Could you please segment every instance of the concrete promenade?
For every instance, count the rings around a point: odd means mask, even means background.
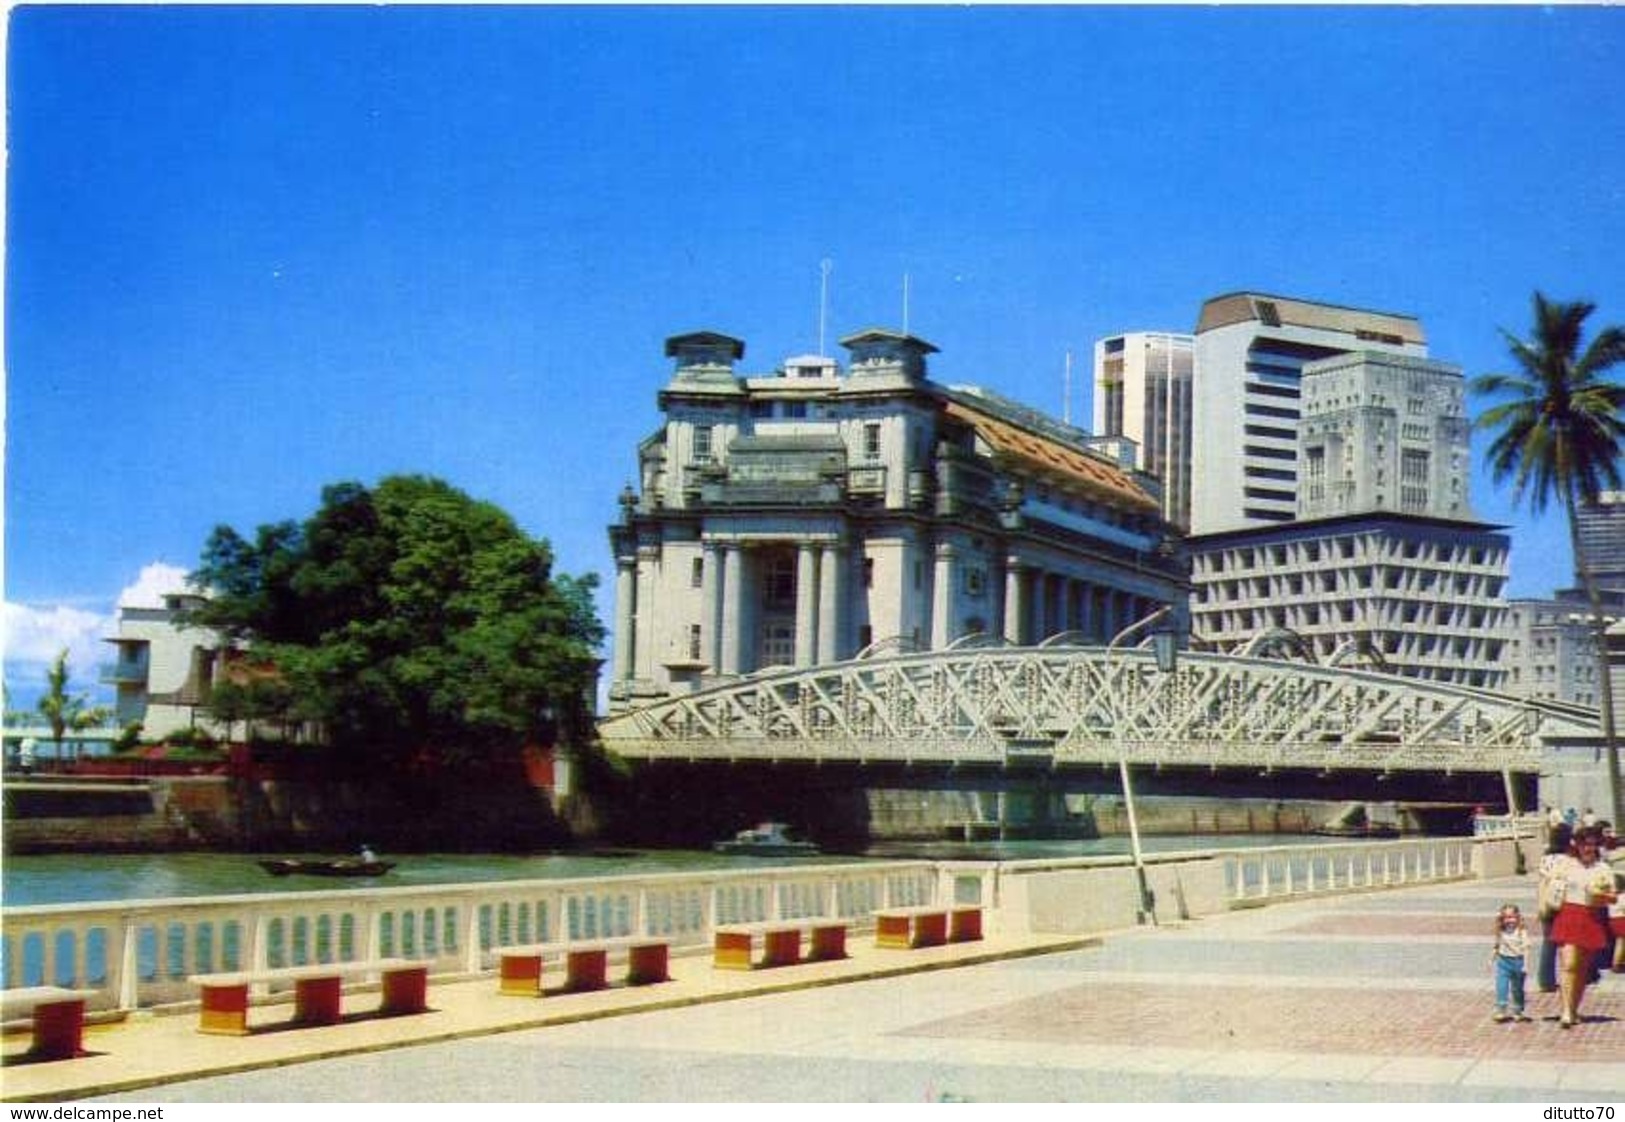
[[[936,1101],[1488,1101],[1591,1105],[1625,1099],[1625,975],[1610,975],[1586,996],[1584,1024],[1567,1032],[1556,1025],[1556,996],[1530,991],[1531,1024],[1492,1024],[1493,982],[1488,968],[1490,919],[1505,898],[1533,913],[1533,879],[1522,877],[1357,893],[1238,911],[1177,926],[1112,932],[1093,940],[994,939],[950,948],[882,952],[855,938],[849,961],[746,973],[715,971],[705,957],[679,958],[666,985],[537,999],[498,997],[492,979],[430,986],[430,1014],[386,1020],[361,1017],[327,1028],[268,1030],[243,1039],[197,1035],[194,1015],[151,1017],[93,1029],[86,1040],[95,1056],[55,1063],[12,1063],[22,1040],[6,1040],[5,1099],[101,1098],[125,1102]]]

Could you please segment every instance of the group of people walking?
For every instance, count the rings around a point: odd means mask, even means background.
[[[1615,841],[1606,823],[1572,825],[1560,819],[1549,826],[1547,851],[1539,867],[1539,918],[1542,934],[1537,967],[1537,986],[1541,991],[1559,993],[1559,1026],[1567,1030],[1580,1022],[1580,1005],[1587,988],[1598,980],[1603,970],[1625,973],[1625,912],[1616,875],[1604,855]],[[1503,904],[1496,918],[1491,964],[1496,974],[1496,1021],[1527,1021],[1524,996],[1525,964],[1531,948],[1530,933],[1516,904]]]

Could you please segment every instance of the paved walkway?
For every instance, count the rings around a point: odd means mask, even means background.
[[[1493,1024],[1487,929],[1500,901],[1512,898],[1532,913],[1533,881],[1519,878],[1395,890],[1271,906],[1155,930],[1125,931],[1073,946],[1016,939],[906,953],[857,946],[850,961],[744,974],[714,971],[704,957],[679,959],[666,986],[536,999],[496,998],[491,981],[431,987],[432,1014],[387,1020],[362,1019],[329,1028],[263,1032],[244,1040],[198,1036],[191,1016],[153,1018],[99,1030],[87,1042],[100,1055],[62,1063],[6,1066],[4,1097],[86,1097],[129,1086],[106,1098],[132,1102],[697,1101],[1550,1101],[1625,1097],[1625,975],[1611,975],[1587,995],[1582,1026],[1565,1032],[1556,1025],[1556,995],[1530,994],[1533,1024]]]

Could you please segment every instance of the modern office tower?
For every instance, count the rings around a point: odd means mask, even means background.
[[[926,376],[926,357],[937,349],[914,335],[869,329],[843,339],[849,363],[818,356],[796,358],[763,375],[737,374],[745,343],[714,331],[675,336],[665,343],[676,369],[657,397],[664,421],[639,447],[639,483],[622,491],[620,520],[609,530],[617,570],[609,708],[617,711],[776,666],[804,667],[851,658],[867,648],[941,649],[969,634],[988,633],[1022,645],[1071,629],[1103,641],[1166,603],[1184,609],[1187,583],[1176,536],[1161,515],[1155,480],[1090,447],[1088,434],[981,388],[939,386]]]
[[[1505,655],[1507,677],[1503,686],[1504,692],[1533,699],[1553,699],[1595,707],[1600,704],[1596,639],[1589,608],[1582,594],[1571,593],[1552,599],[1516,599],[1509,601],[1508,638]],[[1610,621],[1621,618],[1618,611],[1609,614]]]
[[[1596,504],[1582,504],[1578,509],[1578,525],[1581,550],[1586,560],[1597,588],[1625,595],[1625,491],[1602,492]],[[1576,565],[1576,586],[1580,583]]]
[[[1301,300],[1249,293],[1234,293],[1208,300],[1202,307],[1194,339],[1191,516],[1191,533],[1203,535],[1287,522],[1296,518],[1299,485],[1298,424],[1301,414],[1301,378],[1306,364],[1356,351],[1381,352],[1425,359],[1427,347],[1420,323],[1412,316],[1359,310]]]
[[[1126,437],[1138,444],[1138,467],[1163,481],[1163,517],[1182,531],[1190,529],[1193,336],[1164,333],[1142,332],[1113,336],[1097,341],[1094,347],[1093,429],[1098,437]]]
[[[1502,661],[1506,607],[1502,594],[1508,571],[1509,537],[1487,524],[1376,512],[1204,536],[1190,541],[1192,564],[1192,640],[1199,646],[1231,653],[1289,653],[1318,663],[1341,662],[1379,668],[1414,678],[1496,689],[1506,674]]]
[[[1308,519],[1363,512],[1388,511],[1446,519],[1468,518],[1469,422],[1465,412],[1463,378],[1460,368],[1434,360],[1381,352],[1358,351],[1305,364],[1302,370],[1298,445],[1297,518]]]

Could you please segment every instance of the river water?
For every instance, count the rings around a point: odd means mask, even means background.
[[[271,877],[256,864],[256,855],[232,853],[72,854],[6,857],[0,868],[0,905],[17,906],[276,892],[327,891],[349,887],[400,887],[507,880],[571,878],[760,867],[767,863],[806,864],[891,859],[1015,860],[1127,854],[1128,838],[1116,836],[1090,840],[1035,840],[967,843],[937,842],[879,844],[861,853],[773,860],[690,850],[593,851],[520,856],[485,854],[379,854],[382,859],[399,862],[386,876],[364,880],[337,880],[303,876]],[[1143,846],[1148,853],[1301,843],[1309,839],[1295,835],[1183,835],[1144,837]]]

